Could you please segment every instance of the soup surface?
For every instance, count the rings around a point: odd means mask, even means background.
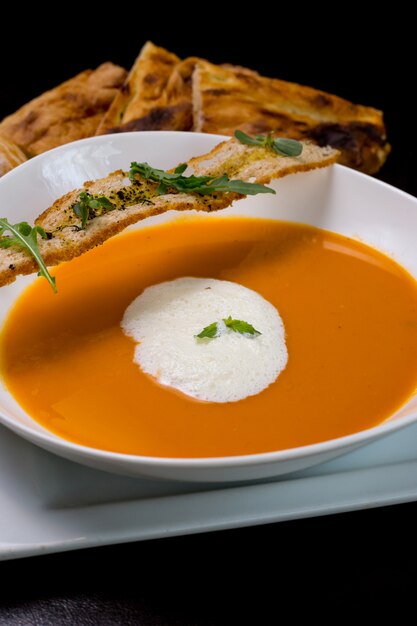
[[[9,390],[32,417],[59,436],[83,445],[132,454],[172,457],[199,457],[250,454],[289,448],[335,438],[376,425],[389,416],[414,392],[417,382],[417,285],[410,275],[391,259],[360,243],[310,226],[252,218],[197,217],[145,228],[119,236],[79,258],[55,269],[59,293],[55,296],[46,281],[38,279],[21,295],[9,316],[2,335],[2,373]],[[123,333],[120,324],[127,306],[148,286],[183,276],[209,277],[237,282],[259,293],[279,310],[285,327],[289,362],[276,381],[261,393],[236,402],[220,403],[200,402],[155,382],[133,362],[135,342]]]

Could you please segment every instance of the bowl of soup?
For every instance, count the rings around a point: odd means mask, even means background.
[[[149,218],[78,258],[52,269],[59,289],[55,295],[43,278],[23,277],[0,291],[1,363],[0,422],[33,443],[76,462],[127,475],[187,481],[225,481],[257,479],[291,472],[326,461],[409,424],[417,419],[417,257],[413,232],[417,232],[417,201],[407,194],[362,174],[338,165],[321,170],[298,174],[271,183],[277,195],[264,194],[235,202],[232,207],[214,214],[175,213]],[[140,160],[164,170],[212,148],[220,141],[219,136],[173,132],[146,132],[104,136],[76,142],[41,155],[0,179],[0,207],[9,221],[32,221],[59,196],[91,180]]]

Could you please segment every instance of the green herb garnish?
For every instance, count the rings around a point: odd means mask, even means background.
[[[235,332],[245,335],[253,336],[257,336],[261,334],[260,332],[255,329],[252,325],[246,322],[241,320],[234,319],[230,316],[223,320],[227,328],[228,328]]]
[[[148,163],[142,163],[132,162],[129,174],[131,181],[135,182],[135,175],[138,174],[144,179],[159,183],[156,192],[159,195],[165,194],[172,190],[187,193],[196,193],[202,195],[213,194],[219,192],[231,192],[246,195],[255,195],[259,193],[276,193],[274,190],[263,185],[245,182],[240,180],[230,180],[226,174],[220,177],[206,176],[182,176],[187,166],[183,164],[177,167],[174,173],[169,173],[162,170],[151,167]]]
[[[228,318],[223,318],[222,321],[225,325],[227,329],[238,333],[250,338],[253,338],[262,334],[247,322],[242,320],[233,319],[230,315]],[[199,334],[195,335],[195,337],[200,339],[207,338],[213,339],[221,335],[221,331],[218,326],[219,322],[215,322],[205,327]]]
[[[55,293],[57,291],[55,278],[51,276],[40,253],[37,238],[39,234],[43,239],[47,239],[47,235],[42,227],[38,226],[31,226],[27,222],[23,222],[13,225],[8,222],[7,218],[0,218],[0,247],[4,248],[8,248],[15,245],[27,251],[33,256],[39,267],[38,276],[44,276],[50,284]],[[11,236],[3,236],[6,231],[10,232]]]
[[[199,339],[208,338],[212,339],[220,335],[219,331],[218,324],[219,323],[215,322],[205,327],[199,334],[195,335],[196,338],[201,338]]]
[[[240,130],[236,130],[234,134],[235,138],[242,144],[250,145],[267,148],[270,148],[280,155],[287,157],[294,157],[298,156],[302,153],[303,147],[302,143],[296,140],[287,138],[274,138],[271,133],[264,135],[257,135],[253,138]]]
[[[82,192],[79,197],[79,201],[73,206],[74,213],[81,219],[81,229],[85,230],[87,222],[91,217],[95,217],[101,215],[104,209],[106,211],[110,211],[115,208],[111,202],[104,196],[95,199],[90,193]]]

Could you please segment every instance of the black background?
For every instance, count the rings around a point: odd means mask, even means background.
[[[413,598],[417,582],[416,547],[417,505],[407,505],[211,534],[147,542],[2,563],[0,567],[0,624],[106,625],[120,624],[200,626],[239,624],[265,625],[299,621],[299,617],[339,621],[348,614],[361,621],[365,611],[374,615],[394,607],[397,623],[404,623],[399,615]],[[145,7],[137,3],[110,7],[57,5],[55,9],[11,7],[2,20],[0,117],[11,112],[31,98],[88,67],[94,67],[108,59],[129,68],[147,38],[181,56],[198,55],[215,62],[228,62],[247,66],[269,75],[313,86],[384,111],[392,152],[379,177],[417,196],[415,145],[415,38],[411,16],[392,5],[389,14],[374,4],[372,17],[365,17],[366,5],[300,8],[294,5],[290,11],[276,4],[273,12],[260,3],[243,8],[237,4],[213,7],[183,4],[164,9],[155,2]]]

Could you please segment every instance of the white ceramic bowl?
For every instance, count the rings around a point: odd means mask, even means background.
[[[266,194],[236,202],[235,206],[215,215],[252,215],[307,223],[361,240],[392,256],[417,277],[417,253],[415,239],[417,228],[417,199],[374,179],[341,166],[331,168],[290,176],[272,184],[277,191],[277,196]],[[417,398],[413,398],[385,423],[376,427],[334,440],[288,450],[244,456],[196,459],[156,458],[112,453],[82,446],[64,440],[46,430],[25,413],[6,389],[0,386],[0,422],[26,439],[56,454],[93,467],[128,475],[191,481],[225,481],[255,479],[287,473],[326,461],[414,422],[417,418]],[[147,161],[153,165],[165,169],[209,150],[220,141],[219,136],[176,132],[141,132],[111,135],[82,140],[50,151],[22,165],[0,179],[0,217],[6,216],[14,223],[24,220],[31,222],[58,197],[88,180],[101,177],[118,168],[127,168],[132,160]],[[0,290],[0,325],[18,295],[34,278],[25,277]],[[173,219],[175,213],[148,220],[147,224]]]

